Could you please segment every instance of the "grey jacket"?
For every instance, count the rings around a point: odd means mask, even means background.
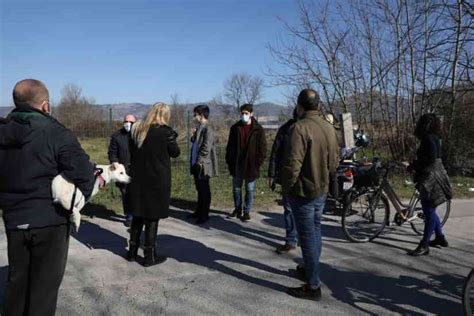
[[[211,127],[207,124],[200,128],[192,138],[191,141],[198,146],[198,153],[197,162],[203,166],[203,172],[205,176],[213,177],[218,176],[218,164],[217,155],[215,147],[215,140],[214,133]],[[192,165],[192,153],[190,153],[190,162]]]
[[[436,159],[435,162],[425,168],[419,177],[416,186],[422,198],[426,199],[434,208],[452,198],[452,189],[450,181],[446,171],[442,163],[441,159]]]

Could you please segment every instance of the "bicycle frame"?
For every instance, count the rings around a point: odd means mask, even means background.
[[[403,220],[409,222],[417,218],[417,215],[413,215],[413,210],[417,201],[419,198],[419,192],[415,189],[412,195],[408,204],[403,203],[399,197],[394,190],[386,177],[384,177],[380,186],[378,190],[379,192],[383,192],[395,208],[396,212],[400,215]],[[409,212],[403,212],[408,211]]]

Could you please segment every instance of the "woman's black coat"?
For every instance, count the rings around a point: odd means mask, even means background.
[[[178,134],[169,127],[165,125],[153,125],[150,129],[140,149],[132,140],[131,149],[131,174],[132,180],[129,186],[129,197],[130,209],[133,216],[141,217],[153,220],[162,219],[168,217],[171,197],[171,162],[170,157],[175,158],[179,156],[180,152],[176,139]]]

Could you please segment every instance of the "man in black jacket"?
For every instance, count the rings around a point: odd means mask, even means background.
[[[94,184],[94,168],[73,133],[49,115],[49,93],[43,83],[37,80],[27,79],[16,83],[13,93],[13,97],[16,108],[11,112],[7,119],[0,122],[0,207],[3,211],[3,219],[6,229],[8,248],[9,271],[4,304],[4,315],[54,315],[56,307],[58,292],[64,274],[67,258],[69,235],[69,213],[57,205],[53,204],[51,189],[51,184],[54,177],[61,173],[78,187],[87,199],[91,196]]]
[[[284,142],[289,129],[296,121],[296,108],[293,112],[293,118],[289,120],[278,129],[272,148],[271,154],[269,160],[268,179],[269,177],[269,187],[274,191],[276,183],[281,185],[280,171],[282,166],[282,158],[284,155],[284,150],[285,146]],[[276,248],[276,252],[280,254],[287,253],[290,251],[295,249],[297,245],[297,233],[295,220],[290,206],[288,197],[286,195],[282,195],[282,202],[284,210],[284,219],[286,234],[284,245],[280,245]]]
[[[230,215],[230,217],[239,217],[244,222],[250,220],[250,214],[253,204],[253,200],[256,184],[256,180],[260,175],[260,169],[266,156],[266,141],[264,129],[253,116],[253,106],[250,104],[245,104],[240,107],[241,119],[231,127],[226,150],[226,162],[233,179],[233,193],[235,209]],[[241,191],[244,184],[246,190],[245,201],[243,204]]]
[[[108,150],[108,155],[110,163],[119,163],[124,165],[128,174],[130,167],[130,133],[132,125],[136,122],[136,118],[133,114],[129,114],[124,117],[123,127],[112,135],[111,138]],[[129,228],[132,218],[131,212],[129,209],[128,203],[127,184],[115,183],[121,193],[123,208],[124,213],[126,217],[125,226]]]

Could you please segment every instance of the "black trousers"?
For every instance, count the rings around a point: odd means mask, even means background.
[[[201,175],[200,175],[194,175],[195,184],[198,195],[197,201],[197,205],[196,214],[198,219],[208,219],[209,215],[210,208],[211,202],[210,177]]]
[[[145,226],[145,238],[144,247],[154,247],[156,242],[157,231],[159,220],[152,220],[140,217],[134,216],[132,220],[130,232],[130,241],[135,243],[138,247],[139,244],[141,233],[143,229],[143,226]]]
[[[56,310],[58,291],[62,281],[66,266],[69,241],[69,224],[49,227],[24,230],[7,230],[8,254],[9,263],[7,284],[4,305],[4,315],[54,315]]]

